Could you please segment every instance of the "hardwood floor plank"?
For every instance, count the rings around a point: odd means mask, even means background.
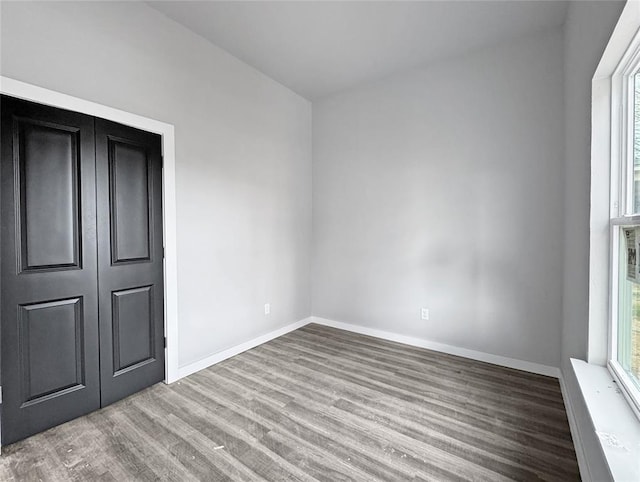
[[[345,400],[339,400],[334,406],[352,415],[376,422],[413,439],[422,441],[483,466],[492,466],[492,470],[504,475],[521,480],[528,480],[539,474],[566,478],[571,476],[572,466],[565,467],[565,459],[556,457],[552,454],[545,454],[545,462],[541,464],[536,456],[532,456],[531,451],[513,451],[494,443],[493,437],[479,438],[473,438],[462,432],[439,430],[431,429],[428,424],[417,424],[385,412],[375,411],[362,407]]]
[[[87,455],[106,449],[99,444],[101,432],[91,423],[93,414],[76,420],[74,424],[63,424],[43,434],[46,441],[44,447],[49,449],[48,455],[44,460],[50,460],[46,472],[48,474],[53,474],[52,470],[62,467],[70,469],[80,467],[86,462],[93,464],[96,473],[108,478],[107,472],[113,471],[124,477],[138,477],[139,473],[138,467],[133,471],[121,470],[120,459],[114,464],[104,465],[105,458],[96,458],[92,459]],[[68,442],[63,444],[58,443],[61,438]],[[110,444],[105,448],[110,451]],[[124,460],[131,459],[125,455]],[[140,470],[145,466],[139,465]],[[84,474],[85,470],[80,473]]]
[[[98,411],[4,448],[0,461],[0,480],[103,481],[154,480],[315,481],[535,480],[564,481],[580,479],[558,381],[554,379],[312,324],[168,385],[159,384]]]
[[[480,380],[477,387],[482,388],[489,386],[496,389],[508,387],[511,393],[521,392],[547,401],[558,402],[557,396],[560,392],[558,383],[551,378],[536,375],[531,379],[517,377],[517,371],[497,366],[498,372],[487,371],[486,367],[480,368],[474,365],[468,366],[470,360],[462,359],[451,355],[439,354],[446,358],[434,358],[431,351],[423,350],[418,354],[398,352],[395,347],[391,350],[371,349],[371,345],[361,343],[356,333],[353,337],[334,339],[318,334],[314,334],[310,337],[305,333],[292,332],[275,341],[289,343],[293,341],[310,347],[316,356],[326,350],[332,350],[331,357],[336,356],[347,359],[358,359],[368,364],[381,364],[396,373],[400,368],[412,371],[416,374],[434,373],[446,380],[459,380],[463,383],[472,383],[476,380]],[[495,365],[483,364],[493,369]],[[391,343],[381,339],[380,343]],[[516,377],[512,376],[512,371],[516,371]],[[533,394],[531,387],[537,388]]]
[[[318,359],[309,356],[308,352],[302,357],[335,369],[350,368],[353,373],[365,372],[369,375],[374,375],[376,380],[396,382],[397,386],[420,387],[428,389],[430,396],[457,397],[463,397],[468,402],[476,402],[482,405],[486,403],[493,404],[498,402],[504,407],[510,407],[516,409],[518,413],[527,412],[533,413],[554,425],[566,419],[564,407],[559,404],[552,405],[545,400],[537,398],[533,395],[528,398],[514,396],[510,391],[510,387],[502,386],[498,389],[491,385],[478,383],[458,382],[453,377],[444,377],[438,374],[433,374],[424,371],[420,372],[412,371],[408,373],[398,370],[392,370],[392,364],[381,368],[372,363],[358,359],[354,360],[350,354],[341,355],[339,361],[334,361],[333,357],[322,359]],[[327,346],[315,347],[311,344],[306,350],[326,352],[332,349]],[[474,396],[466,396],[471,390]]]
[[[273,370],[284,371],[290,374],[297,373],[301,384],[305,380],[314,380],[318,383],[324,384],[324,389],[344,398],[352,398],[356,399],[365,397],[369,400],[379,400],[386,397],[395,400],[402,400],[402,406],[411,404],[447,418],[453,418],[469,425],[476,425],[483,426],[489,430],[503,434],[515,436],[519,438],[528,433],[535,434],[538,443],[543,442],[553,447],[568,448],[573,452],[571,441],[564,437],[558,438],[547,435],[541,431],[529,430],[528,425],[510,424],[499,418],[500,424],[496,425],[496,417],[485,415],[474,410],[465,402],[458,404],[453,411],[452,406],[435,398],[427,396],[420,396],[410,392],[395,390],[382,384],[370,384],[367,379],[353,379],[352,374],[324,373],[320,378],[317,373],[324,371],[315,367],[308,367],[304,361],[295,359],[296,363],[290,364],[284,367],[273,364]],[[247,353],[245,360],[251,364],[253,356],[259,356],[257,352]],[[261,363],[269,365],[273,362],[262,359]],[[256,363],[253,368],[258,370],[260,366]],[[500,409],[496,413],[500,416]]]
[[[110,417],[118,428],[119,432],[132,440],[134,450],[146,460],[148,469],[155,475],[157,479],[178,482],[182,480],[193,481],[197,480],[194,474],[177,461],[177,459],[172,455],[171,448],[167,443],[154,436],[150,436],[144,431],[124,412],[116,409],[120,407],[108,407]],[[109,410],[112,408],[116,410]]]
[[[382,412],[389,414],[395,414],[415,424],[430,426],[444,434],[454,432],[463,440],[473,435],[478,443],[489,444],[495,439],[494,445],[498,448],[513,447],[521,453],[532,452],[542,458],[560,456],[572,458],[574,453],[571,445],[565,442],[561,444],[549,444],[547,440],[543,440],[519,430],[508,430],[504,428],[496,432],[494,421],[455,417],[451,417],[451,410],[431,410],[428,405],[420,401],[416,403],[408,402],[400,404],[393,398],[384,399],[364,391],[358,393],[343,386],[338,389],[336,396],[343,396],[355,403],[362,404],[367,407],[373,407]],[[335,391],[336,385],[322,385],[306,383],[314,378],[311,372],[307,372],[300,375],[298,386],[302,393],[318,390]],[[260,374],[260,365],[251,363],[249,368]],[[272,371],[282,371],[280,368]]]
[[[486,467],[467,461],[463,464],[456,454],[445,451],[433,444],[428,445],[422,444],[417,440],[409,438],[400,433],[375,422],[357,417],[345,416],[345,412],[333,409],[329,407],[325,408],[304,406],[293,401],[288,408],[287,413],[296,421],[313,418],[318,423],[322,423],[328,432],[345,437],[350,437],[352,433],[358,433],[358,439],[353,442],[360,445],[365,444],[399,456],[394,463],[398,465],[405,465],[427,473],[440,474],[440,476],[467,479],[472,477],[478,480],[503,480],[498,473]]]
[[[255,401],[252,408],[256,413],[277,423],[278,431],[287,433],[293,438],[321,447],[328,453],[342,460],[346,460],[351,465],[366,473],[368,479],[389,480],[401,480],[411,477],[415,474],[415,470],[400,466],[386,466],[380,462],[378,447],[372,448],[363,443],[363,438],[358,434],[354,437],[350,432],[346,437],[322,423],[318,415],[311,419],[297,418],[291,416],[291,409],[284,413],[266,403]],[[339,441],[336,441],[336,435],[340,435]]]
[[[111,475],[117,480],[125,480],[152,481],[158,479],[153,471],[148,468],[148,460],[138,448],[135,440],[125,435],[120,427],[116,426],[108,416],[103,416],[99,417],[91,417],[90,421],[100,433],[99,439],[105,442],[99,449],[105,452],[104,463],[109,465],[108,470]]]
[[[383,357],[394,356],[409,360],[413,360],[428,366],[432,365],[447,367],[454,370],[463,368],[470,373],[481,375],[484,378],[507,382],[525,387],[534,387],[538,390],[560,393],[560,388],[555,380],[546,376],[477,361],[457,356],[402,344],[395,342],[349,332],[345,336],[342,330],[315,324],[311,324],[284,336],[297,336],[300,332],[321,334],[323,342],[344,343],[347,339],[350,346],[356,345],[366,347],[372,357],[379,356]]]
[[[313,480],[312,478],[278,455],[270,451],[259,450],[259,440],[250,440],[249,447],[243,454],[239,461],[260,475],[268,480]],[[250,400],[237,400],[232,397],[227,399],[219,398],[219,390],[212,391],[206,378],[197,382],[192,379],[181,383],[192,385],[193,390],[210,399],[220,406],[232,411],[240,417],[250,420],[262,427],[266,427],[267,421],[258,416],[248,408],[250,404]],[[261,438],[272,429],[262,431]],[[236,435],[242,436],[241,428]]]
[[[505,379],[495,379],[488,376],[480,377],[463,369],[457,364],[444,366],[433,362],[427,363],[422,359],[418,362],[400,356],[388,355],[383,357],[373,356],[365,349],[361,349],[353,344],[344,344],[345,340],[319,344],[322,338],[314,340],[307,337],[302,338],[295,338],[295,332],[289,335],[294,340],[294,344],[288,339],[277,340],[286,343],[290,346],[295,345],[295,342],[310,344],[310,350],[304,350],[305,356],[318,357],[325,359],[337,356],[341,359],[351,360],[384,370],[389,370],[394,373],[405,373],[417,376],[426,375],[438,376],[442,380],[459,383],[483,391],[495,394],[507,394],[525,401],[533,401],[538,400],[547,406],[563,409],[562,399],[558,400],[558,389],[546,381],[536,386],[543,389],[532,392],[530,384],[513,383],[505,384]]]
[[[441,405],[462,407],[473,414],[494,419],[498,418],[505,424],[520,428],[527,426],[532,430],[545,433],[551,437],[568,439],[569,435],[564,431],[564,427],[558,426],[551,421],[534,417],[532,413],[524,413],[516,409],[507,410],[510,407],[488,405],[479,401],[471,394],[467,400],[463,397],[439,392],[435,393],[424,390],[419,387],[412,387],[399,381],[390,379],[382,379],[374,375],[349,373],[337,370],[325,364],[321,364],[302,359],[297,362],[313,371],[351,382],[358,386],[368,388],[389,396],[394,396],[400,398],[406,397],[428,399],[439,402]]]

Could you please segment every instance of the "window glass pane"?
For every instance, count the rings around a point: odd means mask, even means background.
[[[632,182],[633,204],[632,208],[634,213],[640,213],[640,71],[633,76],[634,96],[634,100],[633,117],[634,121],[633,130],[633,167]]]
[[[640,271],[637,267],[640,263],[640,227],[629,229],[621,229],[620,236],[620,253],[618,307],[617,345],[618,361],[624,370],[628,373],[638,389],[640,391]],[[630,278],[636,280],[631,282]]]

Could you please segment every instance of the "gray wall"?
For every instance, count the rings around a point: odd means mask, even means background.
[[[185,365],[310,315],[311,155],[311,103],[141,3],[1,3],[1,70],[2,75],[159,120],[175,124],[178,239],[179,364]],[[262,304],[271,302],[272,314],[265,317]]]
[[[565,26],[565,80],[564,99],[566,108],[565,119],[566,140],[565,205],[564,304],[562,357],[564,364],[571,357],[586,359],[588,338],[589,231],[591,122],[591,80],[614,27],[624,6],[624,2],[607,1],[603,2],[571,2]]]
[[[565,387],[580,436],[591,479],[599,481],[610,480],[610,476],[602,455],[601,448],[569,362],[570,357],[586,359],[588,339],[589,253],[590,162],[591,98],[591,80],[612,31],[622,10],[625,2],[571,2],[565,26],[565,87],[564,91],[565,111],[565,221],[564,284],[564,311],[562,331],[562,362],[561,366]]]
[[[588,325],[588,283],[590,79],[622,7],[622,2],[571,2],[564,33],[547,32],[336,95],[314,104],[313,245],[311,234],[311,104],[143,4],[62,3],[56,4],[2,2],[0,74],[176,125],[177,172],[180,365],[187,364],[309,315],[311,300],[309,282],[313,280],[313,314],[510,357],[561,367],[595,477],[606,475],[590,425],[567,361],[570,356],[586,358]],[[431,308],[431,321],[420,320],[419,308]],[[264,302],[273,304],[270,317],[261,314]],[[313,272],[308,268],[313,248]]]
[[[313,315],[557,367],[560,361],[563,272],[563,35],[560,30],[543,32],[314,102],[313,111],[313,236],[312,306]],[[431,321],[420,320],[420,307],[430,308]]]

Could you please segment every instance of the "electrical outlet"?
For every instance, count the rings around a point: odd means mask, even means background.
[[[429,309],[427,308],[422,308],[421,311],[421,319],[425,320],[429,320]]]
[[[264,305],[264,313],[265,315],[269,315],[271,310],[270,309],[270,304],[268,303]]]

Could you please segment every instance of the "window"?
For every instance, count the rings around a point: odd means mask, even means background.
[[[612,79],[612,114],[611,213],[611,272],[609,357],[608,366],[635,410],[640,416],[640,51],[626,54]]]

